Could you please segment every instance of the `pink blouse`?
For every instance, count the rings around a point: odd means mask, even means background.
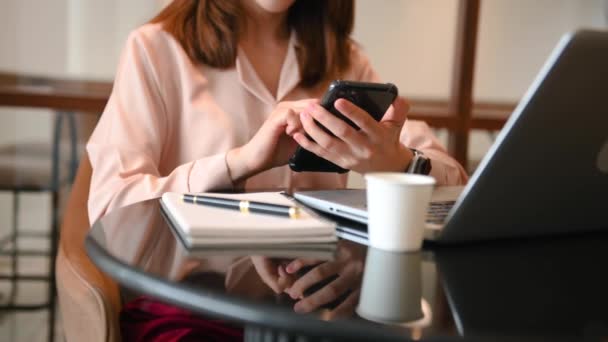
[[[113,209],[161,196],[165,192],[200,192],[235,188],[228,171],[225,158],[228,150],[247,143],[279,102],[321,97],[325,88],[305,89],[298,86],[300,78],[295,50],[296,40],[294,33],[291,37],[287,54],[281,70],[277,96],[273,96],[264,85],[242,51],[238,50],[235,68],[221,70],[192,62],[176,40],[157,24],[148,24],[134,31],[128,39],[116,76],[113,91],[106,108],[87,145],[87,149],[93,169],[88,206],[91,223]],[[449,156],[424,122],[408,120],[403,128],[401,139],[406,146],[420,150],[432,159],[432,174],[439,184],[462,184],[468,178],[461,166]],[[347,175],[320,173],[296,173],[284,166],[265,171],[248,179],[243,184],[245,190],[277,188],[344,188]],[[378,81],[378,77],[365,56],[356,48],[352,50],[352,67],[340,78],[361,81]]]

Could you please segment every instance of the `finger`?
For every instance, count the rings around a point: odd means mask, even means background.
[[[314,119],[318,121],[335,135],[339,139],[343,141],[344,150],[333,151],[331,148],[320,143],[321,146],[327,150],[343,157],[348,156],[359,158],[368,158],[371,152],[371,144],[370,137],[353,128],[343,120],[338,118],[320,106],[309,107],[310,112]]]
[[[301,269],[306,266],[312,266],[317,265],[324,262],[316,259],[295,259],[285,267],[285,269],[289,274],[293,274],[297,272]]]
[[[308,111],[304,111],[300,113],[301,121],[304,129],[312,139],[320,146],[325,150],[333,154],[339,154],[343,153],[346,149],[344,142],[328,133],[317,124],[313,119],[312,115]]]
[[[328,320],[332,320],[336,318],[343,317],[347,317],[351,315],[354,311],[354,309],[358,303],[359,298],[360,294],[360,289],[354,291],[347,296],[347,298],[334,309],[329,312],[326,317]]]
[[[308,112],[316,120],[338,138],[351,146],[359,146],[364,138],[357,130],[341,119],[337,117],[319,105],[308,106]]]
[[[397,97],[382,118],[380,122],[385,124],[390,123],[401,128],[405,122],[407,118],[407,114],[409,111],[410,106],[406,99],[401,97]]]
[[[290,289],[289,293],[292,298],[295,299],[301,298],[303,295],[305,290],[309,288],[309,287],[338,273],[339,269],[338,263],[332,262],[326,262],[317,266],[294,282]]]
[[[285,133],[290,136],[294,134],[295,132],[303,130],[303,127],[300,119],[299,112],[297,112],[293,110],[288,110],[285,115],[284,121],[286,124]]]
[[[286,270],[284,265],[279,265],[278,267],[278,271],[279,277],[285,277],[289,276],[289,274]]]
[[[280,288],[284,290],[291,287],[292,284],[294,283],[295,279],[293,275],[287,273],[284,266],[279,264],[278,269],[278,284]]]
[[[305,136],[306,134],[306,132],[303,127],[298,127],[300,128],[292,130],[287,134],[287,132],[285,133],[288,135],[292,137],[293,137],[298,133],[299,133]]]
[[[348,159],[347,157],[353,157],[349,154],[336,155],[336,153],[327,150],[318,144],[307,137],[304,133],[300,132],[296,132],[292,137],[298,144],[300,146],[306,150],[339,166],[345,169],[350,169],[352,164],[352,158]]]
[[[301,124],[298,112],[299,113],[309,107],[319,103],[319,99],[305,99],[303,100],[287,102],[282,102],[279,106],[284,109],[278,112],[282,113],[275,118],[279,121],[279,125],[286,125],[285,133],[289,135],[293,134],[296,130],[301,129]]]
[[[337,110],[356,124],[360,129],[371,137],[375,138],[380,137],[382,133],[378,123],[371,115],[359,107],[355,105],[349,101],[344,99],[339,99],[335,101],[334,105]]]
[[[330,160],[339,166],[344,167],[338,159],[338,161],[333,158],[333,154],[326,150],[322,147],[313,141],[309,139],[306,135],[300,132],[296,132],[293,136],[293,139],[303,148],[322,158]]]
[[[409,103],[403,98],[397,97],[393,103],[389,108],[385,114],[379,124],[389,129],[388,133],[392,138],[394,140],[399,139],[404,124],[407,119],[407,114],[409,111]]]
[[[310,106],[317,105],[320,103],[320,99],[306,99],[302,100],[290,102],[287,105],[293,110],[297,113],[303,111]]]
[[[292,102],[298,105],[307,106],[311,104],[318,104],[320,103],[320,99],[316,98],[308,98],[310,99],[305,99],[299,100]]]
[[[337,299],[349,289],[351,281],[350,277],[341,276],[314,293],[298,301],[294,306],[294,310],[299,313],[306,313],[314,311],[323,305],[331,302]]]
[[[405,98],[403,97],[397,97],[394,102],[394,107],[397,108],[407,117],[408,113],[410,112],[411,106],[410,102]]]
[[[277,294],[282,292],[283,288],[279,285],[278,280],[278,276],[276,272],[276,267],[273,261],[267,258],[263,257],[252,257],[253,264],[256,270],[263,282],[273,290]]]

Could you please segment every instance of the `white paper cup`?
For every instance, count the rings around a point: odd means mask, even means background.
[[[385,251],[369,247],[366,261],[360,298],[356,311],[362,318],[372,321],[389,324],[401,324],[419,320],[423,317],[422,304],[421,257],[420,252],[414,252],[402,253]]]
[[[424,233],[427,210],[435,183],[434,178],[429,176],[401,173],[371,173],[364,176],[367,182],[368,227],[369,243],[373,247],[391,251],[415,251],[421,249]]]

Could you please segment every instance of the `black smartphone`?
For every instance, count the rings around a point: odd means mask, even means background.
[[[388,83],[375,83],[335,80],[330,85],[321,102],[321,106],[334,115],[342,119],[354,128],[359,129],[352,121],[347,118],[334,108],[334,104],[337,99],[342,98],[346,99],[353,103],[367,112],[378,122],[398,95],[398,89],[394,84]],[[298,172],[330,172],[345,173],[349,171],[299,146],[289,161],[289,165],[292,170]],[[316,123],[330,133],[331,133],[321,125]]]

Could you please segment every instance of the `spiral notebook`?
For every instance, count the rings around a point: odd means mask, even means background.
[[[188,247],[205,246],[269,245],[280,244],[295,244],[330,243],[336,241],[335,223],[317,216],[302,206],[300,217],[295,219],[280,216],[254,213],[242,213],[237,210],[183,202],[183,194],[175,193],[165,193],[160,200],[164,213],[173,229]],[[295,206],[294,202],[278,192],[259,192],[238,194],[207,193],[203,195],[225,198]]]

